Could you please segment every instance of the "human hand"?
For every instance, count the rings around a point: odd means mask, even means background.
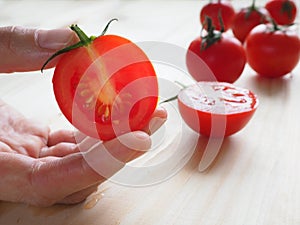
[[[123,135],[110,141],[104,142],[87,137],[82,134],[77,134],[72,131],[62,130],[51,132],[48,127],[28,119],[0,100],[0,200],[15,202],[21,202],[33,205],[48,206],[57,203],[76,203],[81,201],[97,189],[98,185],[104,181],[108,176],[104,177],[91,168],[85,159],[94,156],[95,152],[105,149],[122,163],[107,169],[110,176],[117,172],[129,161],[143,154],[152,144],[148,133],[155,131],[166,120],[167,114],[164,109],[156,109],[149,124],[153,124],[152,130],[147,127],[142,131],[137,131]],[[38,30],[19,27],[5,27],[0,29],[0,72],[19,72],[39,70],[45,61],[56,51],[78,41],[73,32],[68,29],[48,30]],[[58,59],[54,59],[47,67],[53,67]],[[100,158],[98,163],[102,162],[106,166],[105,161]]]
[[[48,127],[27,119],[4,102],[0,102],[0,200],[26,203],[31,205],[44,206],[48,206],[58,203],[72,204],[80,202],[93,192],[97,190],[98,185],[103,182],[107,178],[96,172],[89,164],[85,158],[93,157],[97,151],[103,151],[104,147],[114,157],[122,163],[111,168],[106,168],[110,176],[119,170],[128,162],[144,153],[151,145],[151,141],[149,135],[142,131],[138,131],[126,134],[122,137],[105,142],[90,138],[82,134],[67,130],[62,130],[51,132]],[[167,115],[165,109],[156,109],[150,122],[153,126],[145,128],[145,131],[152,132],[159,128],[166,119]],[[126,143],[134,144],[134,149],[129,148]],[[99,159],[100,164],[104,159]],[[125,144],[120,140],[126,140]]]
[[[7,27],[0,27],[0,54],[1,58],[0,63],[0,73],[4,73],[19,72],[40,70],[42,66],[49,57],[57,51],[69,45],[76,43],[78,40],[74,32],[67,28],[61,29],[46,30],[36,29],[29,29],[24,27],[12,26]],[[59,57],[51,61],[46,68],[53,67],[56,63]]]

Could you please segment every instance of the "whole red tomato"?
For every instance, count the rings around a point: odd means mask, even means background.
[[[206,17],[210,17],[211,18],[213,22],[213,26],[214,26],[216,30],[224,30],[225,31],[229,29],[231,25],[235,13],[234,9],[232,5],[229,1],[225,0],[216,0],[218,1],[213,1],[207,4],[201,9],[200,14],[200,21],[204,28],[207,28],[206,24]],[[221,16],[221,20],[220,22],[220,18]]]
[[[277,24],[282,25],[287,25],[292,24],[295,20],[297,13],[297,8],[295,2],[292,0],[270,0],[266,3],[265,7],[269,12],[271,17],[274,19]]]
[[[266,9],[261,7],[256,7],[255,4],[255,0],[254,0],[252,5],[248,7],[244,8],[243,8],[237,12],[233,20],[232,25],[232,31],[235,37],[241,41],[243,43],[245,39],[249,32],[256,26],[260,24],[268,22],[267,21],[267,19],[268,13]]]
[[[77,129],[90,136],[98,138],[102,140],[108,140],[127,132],[144,128],[149,121],[152,114],[156,107],[158,97],[158,85],[156,75],[153,66],[143,51],[136,45],[130,41],[122,37],[114,35],[104,35],[106,28],[100,37],[87,37],[77,25],[71,27],[77,34],[80,38],[80,42],[72,46],[58,52],[47,61],[60,54],[64,53],[55,68],[53,79],[53,83],[54,93],[58,104],[62,112],[66,117]]]
[[[186,63],[189,73],[193,76],[195,80],[200,81],[219,81],[233,83],[239,78],[243,71],[246,62],[246,58],[245,51],[240,41],[232,36],[227,36],[221,32],[215,31],[210,27],[207,35],[202,37],[198,37],[190,43],[186,56]],[[211,72],[206,70],[205,66],[208,66]],[[211,73],[214,75],[212,77]]]
[[[186,124],[195,131],[205,136],[218,137],[223,137],[231,135],[241,130],[249,121],[258,107],[258,100],[256,95],[252,92],[246,89],[237,87],[231,84],[219,82],[199,82],[182,90],[178,95],[178,105],[180,113]]]
[[[251,31],[246,39],[245,44],[246,53],[248,62],[251,67],[255,71],[260,75],[268,77],[279,77],[289,73],[294,69],[298,62],[300,57],[300,40],[296,33],[291,30],[291,28],[280,28],[275,24],[261,24],[256,27]]]

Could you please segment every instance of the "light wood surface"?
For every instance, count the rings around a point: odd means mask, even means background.
[[[188,146],[186,152],[194,143],[198,145],[191,158],[183,168],[166,180],[158,184],[141,187],[124,186],[109,181],[99,186],[98,192],[93,194],[83,203],[71,206],[58,205],[48,208],[39,208],[18,204],[0,202],[0,225],[28,224],[75,225],[130,225],[134,224],[159,225],[300,225],[300,150],[300,124],[299,120],[300,110],[299,100],[300,94],[300,64],[292,73],[281,79],[266,79],[259,77],[247,66],[241,77],[235,84],[252,90],[259,96],[260,104],[255,116],[242,131],[224,140],[218,156],[212,166],[202,174],[197,169],[207,143],[207,139],[198,136],[183,125],[181,130],[184,134],[183,141]],[[164,42],[185,48],[201,32],[198,17],[203,1],[59,1],[0,1],[0,16],[1,26],[14,25],[43,28],[65,27],[73,23],[78,23],[89,34],[100,33],[107,21],[115,17],[120,20],[109,28],[109,32],[123,36],[135,42],[151,41]],[[54,129],[71,127],[60,113],[53,96],[51,78],[53,70],[48,70],[42,75],[38,72],[0,75],[0,97],[15,107],[27,116],[48,124]],[[180,78],[180,73],[173,68],[156,65],[158,76],[172,81]],[[162,150],[151,157],[140,159],[139,164],[152,163],[166,156]],[[190,157],[184,154],[185,147],[180,145],[181,152],[179,161],[183,162]],[[232,1],[238,9],[242,5],[248,5],[250,1]],[[172,148],[172,143],[167,143],[165,149]],[[170,117],[177,116],[175,112],[170,112]],[[261,0],[258,5],[266,2]]]

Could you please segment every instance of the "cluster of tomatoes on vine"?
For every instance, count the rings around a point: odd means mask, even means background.
[[[205,80],[209,79],[201,71],[199,64],[193,55],[200,57],[207,65],[213,73],[217,81],[223,81],[231,83],[235,82],[241,75],[247,62],[254,71],[258,74],[267,77],[281,77],[291,72],[296,66],[300,57],[300,40],[297,34],[295,21],[297,13],[297,7],[294,0],[268,0],[263,7],[256,6],[255,0],[253,0],[252,4],[241,9],[235,10],[231,2],[227,0],[218,0],[207,3],[200,11],[200,21],[203,27],[200,35],[190,44],[186,59],[189,72],[197,81]]]

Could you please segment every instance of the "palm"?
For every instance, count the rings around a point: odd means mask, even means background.
[[[31,204],[48,206],[58,202],[61,203],[74,203],[82,201],[90,194],[97,189],[98,185],[106,179],[88,165],[83,155],[92,155],[102,149],[101,145],[110,150],[112,155],[125,163],[141,155],[144,151],[133,151],[116,139],[105,142],[90,138],[80,133],[76,133],[76,139],[73,131],[61,130],[50,132],[48,127],[27,119],[21,114],[0,100],[0,175],[5,174],[0,181],[0,200],[4,200],[16,202],[23,202]],[[127,135],[128,142],[135,143],[137,149],[148,149],[151,144],[151,142],[147,135],[141,135],[145,132],[136,131],[134,135]],[[166,119],[166,114],[165,110],[156,110],[153,116],[153,120],[158,119],[157,127],[153,129],[146,127],[145,130],[154,132]],[[120,168],[112,167],[111,174],[116,173]],[[84,153],[79,152],[79,148],[84,150]]]
[[[42,182],[43,177],[51,177],[51,169],[57,174],[56,168],[51,168],[51,166],[67,155],[77,153],[74,135],[73,131],[62,130],[50,133],[48,127],[37,122],[28,119],[11,107],[0,100],[0,159],[1,163],[0,168],[7,175],[2,178],[0,185],[0,199],[5,200],[19,202],[23,202],[40,205],[48,205],[57,202],[68,203],[77,202],[82,200],[97,188],[97,185],[92,185],[88,188],[75,194],[67,192],[57,193],[57,188],[52,186],[46,182]],[[45,171],[38,169],[37,168],[41,168],[50,167]],[[24,188],[15,190],[15,186],[21,186]],[[20,177],[12,182],[11,179],[15,177]],[[21,173],[26,173],[25,180]],[[54,182],[54,186],[59,183]],[[81,157],[79,155],[75,157]]]
[[[27,119],[21,114],[16,111],[11,107],[5,104],[0,104],[0,112],[1,116],[0,121],[0,151],[24,154],[35,158],[39,158],[40,150],[47,146],[49,132],[49,128],[36,122]]]

